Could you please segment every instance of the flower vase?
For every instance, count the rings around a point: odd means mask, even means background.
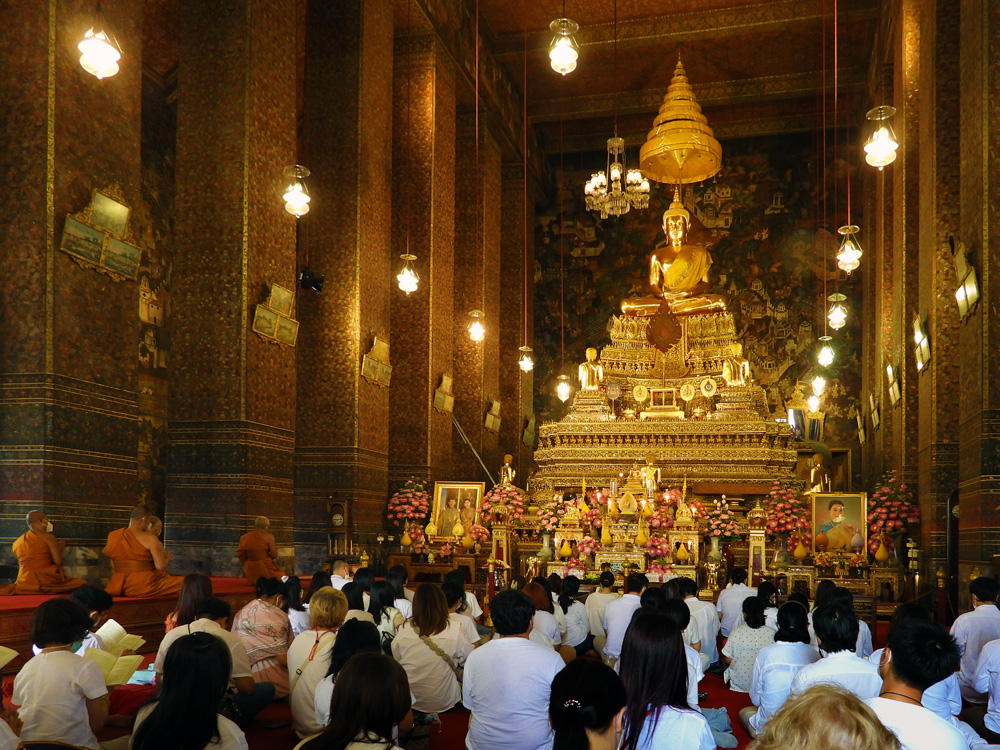
[[[481,553],[482,548],[482,544],[481,543],[477,541],[474,546],[474,550],[477,555]]]
[[[787,567],[789,562],[788,549],[787,551],[788,537],[787,533],[781,533],[776,538],[776,542],[775,549],[772,561],[772,567],[775,569],[783,569]]]
[[[553,560],[553,553],[550,547],[550,533],[547,532],[542,534],[542,545],[536,554],[539,559],[547,562]]]
[[[883,535],[880,541],[879,546],[874,556],[875,560],[880,566],[885,567],[890,560],[890,555],[886,538]]]
[[[710,549],[706,555],[707,559],[715,563],[721,562],[723,555],[719,545],[719,537],[713,535],[709,537]]]

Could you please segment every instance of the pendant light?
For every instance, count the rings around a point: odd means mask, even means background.
[[[833,338],[827,335],[819,337],[821,344],[817,357],[817,362],[824,367],[828,367],[833,364],[835,358],[835,354],[831,344]]]
[[[887,166],[895,161],[898,142],[888,121],[896,112],[895,107],[888,105],[882,105],[869,110],[866,114],[867,119],[875,123],[873,131],[865,143],[864,147],[866,162],[882,171]]]
[[[295,165],[284,168],[284,174],[288,183],[284,193],[285,209],[288,213],[298,218],[308,213],[310,209],[309,205],[311,198],[305,183],[305,178],[311,174],[309,169],[301,165]]]
[[[418,258],[410,251],[410,229],[411,207],[410,197],[411,191],[406,190],[406,247],[405,252],[399,256],[404,262],[403,266],[396,276],[399,289],[405,293],[407,297],[418,290],[420,278],[412,262]],[[411,95],[412,67],[407,72],[406,107],[406,124],[407,142],[409,142],[411,134]],[[408,173],[412,178],[412,156],[408,154],[408,159],[406,163]],[[410,4],[407,2],[407,28],[410,28]]]
[[[827,316],[830,328],[837,330],[843,328],[846,322],[848,312],[844,303],[847,298],[841,293],[837,292],[828,296],[828,301],[832,303],[829,308]]]
[[[525,373],[531,372],[534,366],[533,351],[531,347],[525,345],[519,348],[521,355],[518,362],[520,369]]]
[[[412,261],[416,259],[416,256],[408,252],[399,257],[405,261],[402,269],[396,277],[399,289],[408,296],[413,292],[417,291],[420,277],[412,265]]]
[[[818,397],[822,396],[825,391],[826,383],[826,379],[818,374],[811,382],[812,391],[814,396]]]
[[[552,21],[549,28],[554,34],[550,44],[549,53],[550,64],[552,69],[564,77],[576,69],[579,56],[579,48],[573,36],[579,29],[579,24],[567,18],[563,17]],[[565,16],[565,2],[562,12]]]
[[[860,244],[857,239],[856,234],[860,231],[858,225],[848,224],[841,227],[836,231],[844,237],[840,247],[836,256],[839,268],[846,273],[849,274],[860,266],[860,259],[863,254]]]
[[[571,394],[571,388],[568,377],[564,374],[561,374],[558,378],[558,382],[556,388],[557,395],[560,400],[565,403],[569,398]]]
[[[482,342],[485,337],[485,329],[482,323],[482,318],[486,317],[483,311],[476,309],[468,313],[472,320],[467,329],[471,340],[476,343]]]
[[[522,135],[523,219],[522,267],[522,294],[523,344],[519,349],[520,354],[518,365],[522,372],[526,374],[532,371],[534,367],[533,349],[528,345],[529,328],[528,313],[528,198],[527,173],[527,30],[525,26],[523,35],[524,59],[522,102],[522,115],[523,131]],[[565,72],[570,72],[576,65],[574,56],[573,67]]]
[[[106,32],[106,26],[100,4],[98,2],[94,25],[85,32],[84,37],[77,46],[81,54],[79,61],[84,70],[99,79],[111,77],[119,73],[120,67],[118,63],[122,56],[121,49],[113,34]]]

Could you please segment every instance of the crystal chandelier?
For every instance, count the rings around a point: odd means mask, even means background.
[[[120,69],[118,62],[121,58],[121,50],[114,36],[104,30],[105,25],[102,12],[98,3],[97,17],[93,26],[86,31],[83,40],[77,45],[81,55],[79,62],[84,70],[98,78],[102,79],[116,75]]]
[[[399,274],[396,276],[399,288],[402,291],[408,296],[413,292],[417,291],[419,282],[419,276],[412,265],[412,261],[416,260],[416,256],[408,252],[401,255],[400,258],[404,260],[404,264]]]
[[[846,324],[847,314],[847,307],[843,304],[846,300],[846,296],[840,293],[835,293],[828,296],[828,301],[832,303],[828,311],[828,322],[830,327],[835,330],[840,330]]]
[[[633,208],[642,209],[648,208],[650,184],[638,169],[625,169],[625,146],[623,138],[615,136],[607,140],[608,158],[607,172],[601,171],[592,175],[585,185],[586,204],[588,210],[599,211],[602,219],[611,216],[623,215]]]
[[[898,143],[890,125],[886,121],[896,113],[895,107],[884,105],[873,108],[866,113],[866,118],[876,123],[876,127],[865,143],[864,147],[866,162],[870,165],[876,167],[881,171],[887,166],[895,161]]]
[[[563,374],[558,377],[558,382],[556,388],[556,392],[558,397],[562,402],[566,402],[569,398],[571,393],[571,385],[570,387],[568,376]]]
[[[818,363],[823,367],[827,367],[833,364],[835,356],[834,351],[830,343],[832,341],[832,337],[828,336],[823,336],[818,339],[821,343],[821,347],[818,353],[817,358]]]
[[[533,351],[531,347],[525,345],[519,348],[521,355],[518,363],[521,370],[525,373],[532,372],[534,365],[534,363],[532,355]]]
[[[844,238],[836,256],[839,268],[846,273],[849,274],[860,266],[860,258],[863,253],[856,236],[860,228],[856,225],[850,224],[841,227],[837,230]]]
[[[579,24],[567,18],[560,18],[552,21],[549,28],[554,34],[549,50],[550,65],[554,71],[565,76],[576,69],[579,55],[579,48],[573,36],[579,29]]]
[[[308,213],[311,197],[303,179],[311,174],[309,169],[300,165],[294,165],[284,168],[284,174],[289,183],[283,195],[285,203],[285,210],[290,214],[298,218]]]
[[[474,342],[479,343],[483,341],[485,336],[485,329],[480,320],[486,315],[482,310],[472,310],[469,314],[472,320],[467,329],[470,335],[470,339]]]

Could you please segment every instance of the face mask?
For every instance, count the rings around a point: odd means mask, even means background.
[[[838,516],[834,518],[835,523],[841,523],[845,520],[843,514]]]
[[[46,530],[48,533],[52,533],[54,528],[52,523],[50,522],[52,521],[48,521],[46,525]]]
[[[71,651],[74,653],[78,652],[82,647],[83,644],[82,641],[78,641],[71,644]]]

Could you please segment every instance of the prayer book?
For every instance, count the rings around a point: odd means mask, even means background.
[[[14,659],[19,654],[14,650],[0,645],[0,670]]]
[[[116,656],[121,656],[125,650],[136,652],[145,644],[145,639],[137,635],[128,634],[122,626],[115,619],[110,619],[95,633],[100,639],[106,651]]]
[[[92,648],[88,650],[83,658],[96,662],[103,672],[106,686],[114,686],[126,684],[141,664],[144,658],[140,655],[133,655],[118,657],[108,652]]]

